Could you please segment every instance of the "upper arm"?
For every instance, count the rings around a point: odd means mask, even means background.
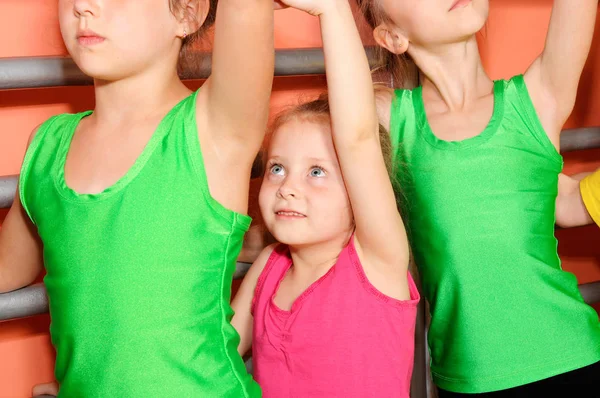
[[[586,225],[592,223],[593,221],[588,212],[583,201],[580,190],[580,183],[579,178],[574,178],[561,173],[559,176],[559,181],[558,194],[556,202],[556,224],[561,227],[565,228]]]
[[[597,0],[579,0],[575,6],[572,0],[554,0],[554,3],[544,50],[525,73],[525,78],[532,100],[543,126],[554,143],[558,148],[558,137],[562,127],[572,110],[575,102],[579,80],[589,52],[595,24],[598,4]]]
[[[13,203],[0,229],[0,292],[12,291],[32,283],[41,271],[43,266],[42,255],[42,245],[36,229],[22,205],[19,196],[18,187]],[[30,143],[38,128],[30,135]]]
[[[397,290],[402,287],[402,296],[408,296],[407,271],[409,260],[408,242],[403,222],[399,212],[380,143],[380,127],[377,102],[367,58],[348,2],[336,2],[334,7],[329,8],[320,15],[321,28],[326,62],[326,75],[329,97],[333,140],[354,217],[356,242],[364,269],[371,282],[374,274],[380,275],[386,286]],[[380,102],[387,102],[384,95],[380,94]],[[388,132],[381,138],[389,140]],[[388,293],[386,288],[381,291]]]
[[[238,148],[241,141],[245,150],[241,155],[247,154],[251,162],[262,141],[266,126],[269,109],[269,103],[274,69],[273,0],[220,0],[217,7],[214,44],[212,55],[212,73],[202,89],[206,94],[206,112],[210,125],[210,131],[221,146],[233,142]]]
[[[234,311],[234,315],[232,319],[231,323],[240,336],[240,343],[238,347],[239,354],[243,356],[250,348],[252,344],[253,316],[251,312],[255,289],[258,280],[276,244],[265,247],[253,264],[244,278],[238,291],[231,304]]]

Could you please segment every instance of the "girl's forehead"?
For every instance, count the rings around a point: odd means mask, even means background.
[[[331,160],[336,159],[336,156],[331,135],[330,128],[323,123],[319,123],[303,121],[290,121],[277,129],[271,138],[268,152],[270,157],[288,157],[312,159]]]

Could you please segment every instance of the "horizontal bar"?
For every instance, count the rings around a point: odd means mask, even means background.
[[[92,85],[93,80],[82,72],[71,58],[67,57],[15,57],[11,58],[0,58],[0,89],[16,89],[67,86]],[[275,76],[323,75],[325,71],[324,56],[321,48],[307,48],[303,49],[281,49],[275,51]],[[207,52],[196,51],[185,57],[191,61],[183,60],[181,68],[180,77],[185,80],[190,79],[205,79],[211,74],[211,54]],[[374,52],[373,48],[367,46],[366,51],[372,61]]]
[[[600,127],[587,127],[585,128],[568,129],[563,131],[560,138],[561,152],[567,152],[580,150],[600,148]],[[10,207],[14,197],[16,186],[18,176],[5,176],[0,178],[0,209]],[[253,167],[252,176],[257,178],[261,168],[261,159],[259,155]]]
[[[5,176],[0,178],[0,209],[9,208],[13,201],[16,190],[18,180],[18,176]]]
[[[48,303],[45,286],[41,284],[36,284],[8,293],[0,294],[0,321],[21,318],[46,313],[48,312]]]
[[[48,312],[48,303],[45,288],[43,284],[39,283],[12,292],[0,294],[0,321],[3,321],[42,314]],[[578,285],[585,302],[589,304],[600,303],[600,281]],[[234,279],[238,279],[244,276],[251,264],[241,262],[237,262]]]
[[[596,304],[600,303],[600,281],[596,281],[598,282],[593,282],[579,285],[579,289],[585,302],[589,304]]]
[[[560,141],[560,148],[561,152],[571,152],[580,150],[595,149],[600,148],[600,127],[586,127],[582,128],[565,129],[561,132]]]
[[[46,289],[42,283],[38,283],[12,292],[4,293],[0,293],[0,321],[22,318],[35,315],[43,314],[48,312],[48,302],[46,294]],[[236,270],[233,277],[235,279],[241,279],[247,272],[252,263],[240,262],[236,262]]]

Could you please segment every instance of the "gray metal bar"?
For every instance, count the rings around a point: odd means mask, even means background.
[[[17,183],[18,179],[18,176],[5,176],[0,178],[0,209],[9,208],[13,201],[16,190]]]
[[[46,294],[46,290],[43,284],[39,283],[12,292],[4,293],[0,293],[0,321],[3,321],[31,316],[46,313],[48,312],[48,302]],[[243,262],[237,262],[236,266],[236,270],[234,274],[234,279],[242,279],[251,265],[252,264]]]
[[[579,286],[580,291],[585,302],[589,304],[596,304],[600,303],[600,281],[588,283]]]
[[[12,58],[0,58],[0,89],[18,89],[63,86],[89,85],[93,83],[91,78],[83,74],[70,57],[14,57]],[[321,48],[306,48],[304,49],[281,49],[275,51],[275,76],[322,75],[325,71],[323,52]],[[211,53],[203,52],[190,53],[182,63],[180,75],[182,79],[201,79],[206,78],[210,75],[211,67]],[[374,49],[366,48],[367,54],[373,59]],[[192,59],[196,62],[186,61]]]
[[[46,313],[48,310],[48,303],[45,288],[43,284],[37,284],[8,293],[0,294],[0,321],[24,317]]]
[[[561,152],[567,152],[590,149],[600,148],[600,127],[587,127],[585,128],[566,129],[561,133],[560,142]]]
[[[579,150],[600,148],[600,127],[592,127],[588,128],[569,129],[564,131],[564,134],[561,134],[561,152],[566,152]],[[0,209],[10,207],[15,193],[16,183],[19,176],[5,176],[0,178]],[[257,162],[253,171],[255,177],[260,168]],[[257,161],[260,162],[259,157]]]

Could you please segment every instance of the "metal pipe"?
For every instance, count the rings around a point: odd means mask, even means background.
[[[600,281],[596,281],[598,282],[593,282],[579,285],[579,289],[585,302],[589,304],[595,304],[600,303]]]
[[[71,58],[67,57],[15,57],[11,58],[0,58],[0,89],[17,89],[62,86],[90,85],[94,82],[91,78],[83,74]],[[325,73],[324,56],[321,48],[307,48],[303,49],[281,49],[275,51],[275,76],[321,75]],[[211,70],[211,53],[196,51],[182,61],[180,76],[183,79],[203,79],[209,77]],[[366,51],[372,61],[374,52],[373,47],[367,47]]]
[[[586,127],[582,128],[567,129],[562,131],[560,139],[560,144],[561,152],[567,152],[590,149],[600,148],[600,127]]]
[[[48,301],[45,287],[41,282],[15,291],[0,294],[0,321],[4,321],[36,315],[43,314],[48,312]],[[251,265],[250,263],[240,262],[236,262],[236,269],[233,279],[241,279],[246,273]]]
[[[48,310],[48,303],[45,288],[43,284],[39,283],[11,292],[0,294],[0,321],[8,320],[46,313]],[[579,285],[579,289],[586,303],[591,304],[600,303],[600,281]],[[234,279],[239,279],[243,277],[249,268],[251,263],[237,262],[236,267],[236,271],[234,275]],[[419,323],[424,324],[424,307],[419,309]],[[419,331],[424,333],[425,329],[420,326]],[[423,384],[423,379],[418,381]]]
[[[0,321],[26,317],[46,313],[48,310],[48,302],[46,294],[46,290],[43,284],[36,284],[8,293],[0,294]]]
[[[0,178],[0,209],[9,208],[13,201],[16,190],[17,183],[18,179],[18,176],[5,176]]]
[[[564,130],[560,137],[561,152],[565,152],[590,149],[595,149],[600,148],[600,127],[589,127],[585,128],[581,128]],[[0,209],[10,207],[15,193],[18,176],[6,176],[0,178]],[[253,176],[256,177],[260,173],[261,163],[260,154],[253,167]]]

